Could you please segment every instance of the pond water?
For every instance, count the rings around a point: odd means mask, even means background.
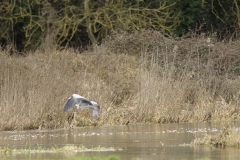
[[[100,146],[108,148],[113,147],[117,149],[116,151],[99,151],[77,152],[61,152],[53,153],[49,152],[43,153],[28,153],[5,155],[0,153],[0,159],[61,159],[76,156],[84,156],[105,157],[113,155],[119,156],[123,160],[129,160],[133,158],[137,158],[147,160],[160,160],[158,159],[167,160],[192,160],[206,158],[213,160],[232,160],[239,159],[240,155],[239,149],[231,148],[223,149],[207,147],[185,146],[182,144],[188,144],[196,138],[194,137],[203,137],[206,132],[218,132],[220,127],[221,123],[209,123],[187,123],[165,124],[142,124],[118,126],[83,127],[81,127],[70,129],[46,130],[0,132],[0,144],[1,148],[7,147],[10,148],[24,148],[29,147],[33,149],[38,147],[47,148],[64,146],[67,144],[80,146],[82,145],[88,148],[92,148]],[[236,127],[240,126],[240,122],[232,122]]]

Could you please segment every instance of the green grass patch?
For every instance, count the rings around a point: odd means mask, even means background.
[[[59,147],[55,147],[44,149],[46,148],[39,147],[36,149],[26,148],[28,147],[21,149],[14,149],[6,147],[0,149],[0,153],[3,154],[13,154],[30,153],[48,153],[65,152],[88,152],[90,151],[101,152],[121,150],[121,148],[114,148],[112,147],[108,148],[99,146],[97,147],[92,148],[88,148],[84,146],[79,146],[69,145],[65,145],[67,146]]]
[[[98,157],[73,157],[61,159],[62,160],[120,160],[120,158],[116,156],[109,156],[111,157],[106,157],[102,158]],[[47,160],[49,159],[44,159]]]

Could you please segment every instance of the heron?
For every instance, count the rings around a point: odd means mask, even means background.
[[[96,102],[92,101],[90,101],[84,97],[77,94],[73,94],[73,95],[69,97],[67,102],[66,103],[64,107],[64,112],[66,112],[75,106],[78,108],[76,109],[87,109],[89,108],[93,110],[93,111],[92,115],[95,120],[96,118],[97,120],[100,109],[100,107]]]

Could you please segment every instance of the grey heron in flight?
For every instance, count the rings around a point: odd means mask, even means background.
[[[72,96],[68,98],[68,100],[65,105],[64,108],[64,112],[66,112],[67,111],[75,106],[78,108],[76,109],[84,109],[88,108],[93,109],[93,111],[92,115],[94,119],[97,119],[98,118],[98,114],[100,110],[100,106],[95,102],[94,101],[90,101],[87,99],[77,94],[73,94]]]

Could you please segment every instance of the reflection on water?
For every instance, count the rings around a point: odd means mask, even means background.
[[[234,148],[220,149],[205,147],[197,147],[181,146],[179,145],[189,143],[196,137],[202,137],[207,132],[218,132],[220,123],[179,123],[175,124],[141,124],[125,126],[112,126],[90,127],[82,127],[71,129],[66,129],[38,131],[2,132],[0,132],[0,144],[2,148],[6,146],[10,148],[25,148],[31,146],[31,148],[35,148],[39,147],[45,148],[45,147],[49,148],[53,146],[65,146],[66,144],[81,145],[91,148],[99,146],[108,148],[110,147],[121,148],[122,150],[103,152],[98,151],[88,152],[71,152],[66,153],[62,152],[58,153],[40,153],[22,154],[12,155],[9,159],[25,159],[31,157],[31,159],[58,159],[65,158],[69,156],[103,156],[118,155],[121,159],[126,160],[133,158],[139,158],[149,160],[169,159],[173,160],[186,159],[192,160],[193,159],[207,158],[219,160],[239,159],[239,150]],[[234,122],[235,127],[239,127],[240,122]],[[4,158],[8,159],[5,155],[0,155],[0,159]]]

